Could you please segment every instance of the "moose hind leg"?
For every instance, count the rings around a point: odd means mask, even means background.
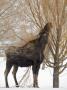
[[[38,85],[38,74],[40,66],[41,65],[34,65],[33,67],[32,65],[33,77],[33,87],[38,87],[36,88],[40,87]]]
[[[19,87],[16,77],[17,69],[18,71],[18,66],[14,65],[12,74],[13,74],[14,79],[15,81],[16,87]]]
[[[7,78],[12,66],[13,65],[10,65],[7,61],[6,64],[6,69],[4,73],[5,74],[5,78],[6,88],[9,88],[8,82]]]

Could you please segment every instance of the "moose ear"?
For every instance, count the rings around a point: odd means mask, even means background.
[[[52,28],[52,23],[49,23],[49,28]]]
[[[45,33],[49,32],[50,28],[52,28],[52,23],[48,22],[40,32],[39,35],[41,35]]]
[[[48,22],[45,26],[44,28],[45,32],[48,32],[52,27],[52,23],[50,22]]]

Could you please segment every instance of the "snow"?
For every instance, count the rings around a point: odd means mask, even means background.
[[[45,70],[40,69],[38,79],[39,87],[42,88],[49,88],[47,87],[52,88],[52,84],[53,78],[52,79],[53,71],[51,68],[45,68]],[[5,87],[5,83],[4,74],[6,63],[6,59],[5,61],[6,58],[1,57],[0,60],[0,87]],[[60,76],[60,88],[67,88],[67,68]],[[19,82],[24,74],[27,68],[19,68],[17,73],[17,77],[18,81]],[[9,86],[12,87],[16,86],[15,85],[14,80],[12,74],[12,68],[11,70],[8,77]],[[26,81],[27,85],[31,85],[33,81],[32,78],[33,78],[32,75],[32,71],[27,72],[30,73],[29,79]],[[22,84],[21,82],[20,87]]]

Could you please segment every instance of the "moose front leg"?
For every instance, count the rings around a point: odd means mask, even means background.
[[[38,78],[37,80],[38,76],[37,74],[33,74],[33,87],[38,87],[36,88],[40,87],[38,85]]]
[[[13,72],[12,73],[15,81],[16,87],[19,87],[16,77],[17,69],[18,71],[18,66],[14,65]]]
[[[34,65],[33,67],[32,65],[33,77],[33,87],[38,87],[36,88],[40,87],[38,85],[38,74],[40,66],[41,65]]]

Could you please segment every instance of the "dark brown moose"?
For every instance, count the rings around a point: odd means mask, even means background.
[[[32,66],[33,78],[33,87],[38,87],[38,82],[37,77],[38,79],[38,73],[40,68],[40,64],[41,64],[44,58],[44,56],[43,52],[47,43],[48,43],[48,40],[49,32],[52,26],[52,24],[48,22],[44,27],[39,34],[39,37],[37,39],[30,41],[22,47],[16,47],[18,48],[14,47],[10,47],[5,51],[6,57],[6,66],[5,75],[5,79],[6,87],[9,87],[7,78],[10,71],[12,67],[13,66],[14,66],[13,69],[13,76],[17,87],[18,86],[19,86],[16,78],[16,74],[19,66],[22,67],[27,67]]]

